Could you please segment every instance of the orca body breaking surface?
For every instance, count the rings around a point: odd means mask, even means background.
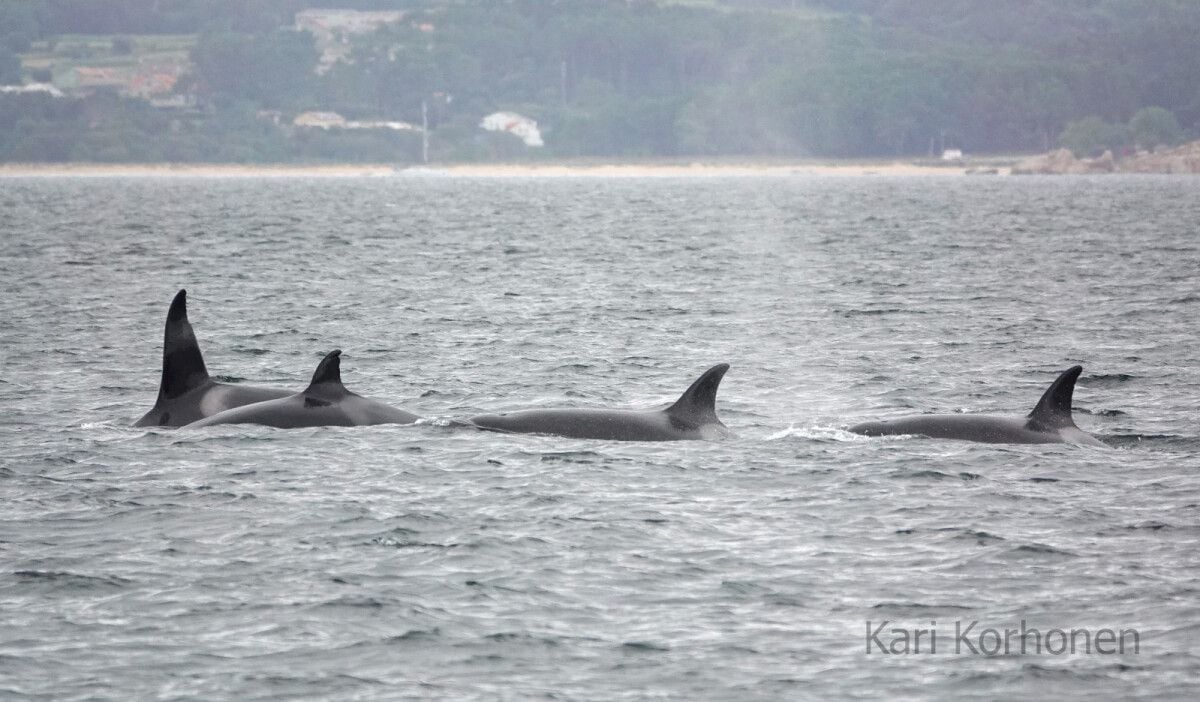
[[[193,330],[188,320],[186,304],[186,290],[181,289],[175,296],[169,310],[164,331],[162,374],[159,391],[154,407],[135,423],[136,427],[160,426],[179,427],[231,408],[291,395],[291,391],[216,382],[209,375]]]
[[[362,426],[384,424],[410,424],[420,419],[417,415],[356,394],[345,388],[340,377],[340,350],[334,350],[325,356],[314,373],[311,383],[304,391],[281,398],[254,403],[226,410],[186,425],[187,429],[226,424],[257,424],[281,428],[292,428],[326,426]]]
[[[992,443],[1040,444],[1049,443],[1067,443],[1096,446],[1107,446],[1103,443],[1075,426],[1072,415],[1072,401],[1075,384],[1083,368],[1077,365],[1066,370],[1051,384],[1030,414],[1024,417],[961,414],[945,415],[923,415],[889,420],[860,423],[849,428],[851,432],[869,436],[917,435],[937,438]]]
[[[729,368],[729,364],[718,364],[704,373],[668,408],[650,411],[574,408],[532,409],[471,417],[470,423],[480,428],[500,432],[546,434],[574,438],[633,441],[715,440],[733,436],[716,415],[715,400],[720,382]]]

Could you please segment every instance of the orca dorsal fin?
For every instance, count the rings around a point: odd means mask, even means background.
[[[1046,428],[1056,428],[1075,425],[1072,418],[1072,407],[1073,391],[1077,380],[1082,371],[1082,366],[1076,365],[1067,369],[1050,385],[1028,417],[1030,423]]]
[[[322,360],[315,371],[309,386],[302,392],[306,398],[312,397],[324,399],[335,399],[348,393],[342,382],[340,375],[340,349],[335,349],[327,354]]]
[[[721,423],[717,417],[715,407],[716,396],[721,380],[729,368],[729,364],[723,363],[711,368],[705,372],[682,394],[678,400],[664,411],[672,418],[694,426],[698,426],[707,423]]]
[[[163,360],[159,395],[161,399],[171,399],[182,395],[208,382],[209,376],[197,341],[187,315],[186,290],[181,288],[176,295],[169,309],[164,331]]]

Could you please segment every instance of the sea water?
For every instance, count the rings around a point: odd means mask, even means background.
[[[0,184],[0,697],[7,699],[715,699],[1188,697],[1200,681],[1200,378],[1196,352],[1200,304],[1200,181],[1180,177],[926,178],[792,176],[731,178],[3,178]],[[166,307],[181,287],[211,374],[221,380],[302,390],[323,354],[340,347],[346,387],[429,418],[418,425],[294,430],[235,425],[194,431],[130,427],[155,401]],[[718,413],[738,438],[723,442],[625,443],[478,432],[453,425],[472,414],[534,406],[662,408],[717,362],[732,364],[718,394]],[[1075,422],[1112,448],[978,444],[907,437],[868,439],[844,431],[853,422],[931,412],[1026,413],[1061,370],[1080,363]]]

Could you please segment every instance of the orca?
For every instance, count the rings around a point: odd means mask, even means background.
[[[549,409],[532,409],[471,417],[469,422],[479,428],[498,432],[547,434],[575,438],[628,441],[714,440],[734,436],[716,415],[715,402],[718,387],[730,365],[719,364],[706,371],[671,406],[661,410],[638,411],[633,410],[571,408]]]
[[[1083,368],[1077,365],[1066,370],[1050,385],[1030,414],[1024,417],[1015,417],[963,414],[941,415],[923,415],[889,420],[860,423],[849,428],[850,432],[870,436],[921,435],[933,438],[954,439],[990,443],[1036,444],[1061,443],[1106,447],[1104,443],[1079,429],[1072,419],[1072,400],[1074,387]]]
[[[304,391],[281,398],[268,400],[226,410],[188,424],[184,428],[189,429],[226,424],[258,424],[280,428],[292,428],[326,426],[362,426],[384,424],[410,424],[419,420],[418,416],[378,401],[363,397],[346,389],[340,378],[340,350],[333,350],[326,355],[317,367],[310,384]]]
[[[291,395],[288,390],[221,383],[213,380],[209,375],[194,333],[187,316],[186,289],[180,289],[169,307],[164,334],[162,372],[159,391],[154,407],[135,423],[135,427],[161,426],[179,427],[230,408]]]

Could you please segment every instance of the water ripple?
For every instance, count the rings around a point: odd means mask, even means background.
[[[1194,359],[1200,189],[1184,178],[554,180],[556,179],[4,179],[0,211],[0,334],[3,338],[0,576],[0,695],[41,699],[827,699],[884,695],[988,700],[1021,697],[1188,698],[1200,682],[1194,639],[1200,576],[1196,555],[1200,374]],[[226,381],[303,388],[323,350],[342,347],[348,387],[428,417],[416,426],[294,430],[241,426],[198,433],[129,427],[154,402],[166,305],[183,286],[210,372]],[[473,413],[547,404],[647,408],[670,404],[701,369],[729,361],[718,408],[738,439],[719,443],[629,444],[483,433],[458,424]],[[1077,423],[1113,450],[858,437],[844,429],[865,419],[928,412],[1028,413],[1056,372],[1078,362],[1086,367],[1075,394]],[[1144,635],[1138,656],[887,656],[865,653],[864,624],[884,619],[898,627],[1011,626],[1136,628]]]

